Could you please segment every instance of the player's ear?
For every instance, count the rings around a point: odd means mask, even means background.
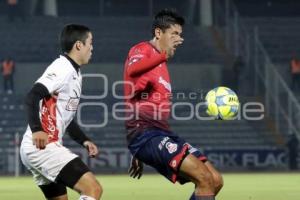
[[[162,31],[160,28],[156,28],[154,31],[155,35],[155,37],[158,41],[161,37]]]
[[[78,41],[76,41],[74,45],[74,46],[76,50],[80,50],[81,48],[82,42]]]

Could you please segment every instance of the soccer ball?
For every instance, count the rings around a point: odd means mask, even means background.
[[[214,117],[215,119],[230,120],[235,118],[239,110],[239,101],[237,95],[230,89],[226,87],[218,87],[213,89],[208,92],[205,98],[207,107],[206,111],[208,115]]]

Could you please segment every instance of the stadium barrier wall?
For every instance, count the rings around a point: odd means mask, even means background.
[[[224,149],[213,149],[215,150],[203,149],[209,159],[219,170],[224,171],[288,171],[288,161],[285,149],[267,148],[265,149],[238,149],[234,150]],[[89,158],[85,149],[75,147],[77,148],[70,148],[73,152],[80,156],[85,163],[96,173],[127,173],[131,157],[127,148],[101,148],[101,152],[100,156],[94,159]],[[0,174],[10,175],[19,174],[28,174],[28,172],[23,165],[19,162],[20,168],[16,167],[15,150],[14,148],[0,148]],[[153,170],[147,167],[145,172],[153,172]],[[15,169],[20,169],[20,172],[15,173]]]

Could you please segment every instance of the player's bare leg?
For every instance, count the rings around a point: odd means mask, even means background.
[[[209,161],[207,161],[204,163],[205,165],[211,173],[213,177],[214,182],[215,194],[216,195],[217,195],[219,191],[220,191],[223,186],[224,182],[223,183],[223,179],[221,175],[214,167]]]
[[[64,195],[63,195],[51,198],[48,198],[48,200],[68,200],[67,194],[66,194]]]
[[[81,177],[75,185],[73,189],[74,189],[80,193],[80,194],[86,198],[83,199],[90,200],[94,200],[92,199],[99,200],[101,196],[103,191],[101,186],[99,182],[97,181],[95,177],[91,172],[87,172]]]
[[[209,170],[205,164],[194,156],[194,155],[189,154],[183,161],[180,168],[180,172],[181,172],[191,180],[195,185],[195,196],[197,200],[214,200],[215,192],[214,182],[212,173]]]

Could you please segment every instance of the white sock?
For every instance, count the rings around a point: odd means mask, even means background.
[[[80,195],[79,200],[97,200],[95,198],[85,195]]]

